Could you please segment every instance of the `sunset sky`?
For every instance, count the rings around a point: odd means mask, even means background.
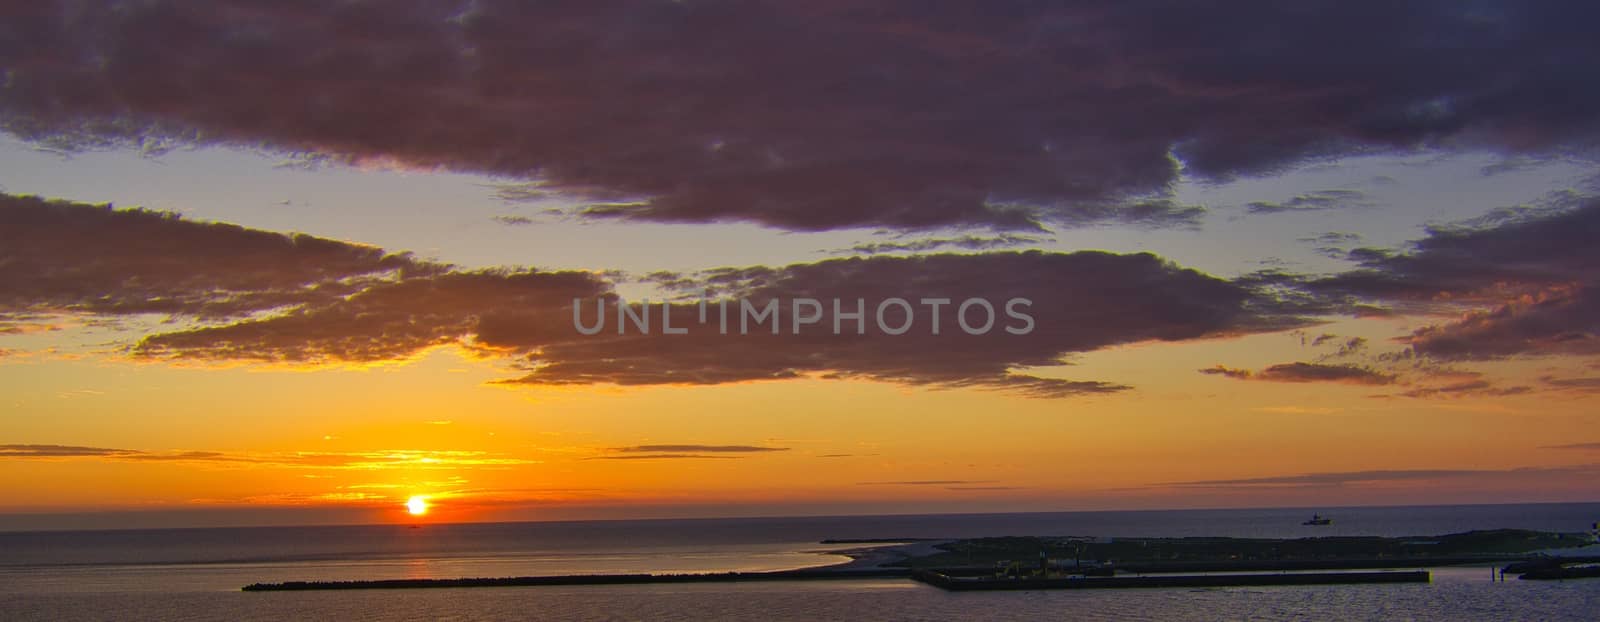
[[[1570,501],[1600,500],[1600,82],[1593,74],[1600,7],[1581,2],[1239,2],[1220,8],[1153,2],[1008,3],[655,1],[276,2],[8,2],[0,17],[0,528],[148,526]],[[683,336],[637,331],[579,334],[571,307],[668,299]],[[780,300],[781,331],[723,335],[694,320],[702,293],[715,302]],[[832,310],[795,335],[789,305],[794,298],[865,300],[866,334],[832,334]],[[994,331],[970,336],[946,306],[937,326],[921,298],[986,299],[1000,309]],[[915,304],[912,331],[891,336],[870,321],[877,303],[898,296]],[[1009,335],[1003,304],[1030,299],[1033,331]],[[404,502],[420,495],[431,511],[410,518]]]

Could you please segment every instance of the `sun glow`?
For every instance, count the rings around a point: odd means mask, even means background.
[[[421,516],[427,513],[429,509],[429,505],[425,497],[421,496],[412,496],[405,503],[407,510],[412,516]]]

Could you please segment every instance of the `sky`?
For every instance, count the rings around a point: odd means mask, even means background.
[[[1600,460],[1600,83],[1592,79],[1600,47],[1586,28],[1600,10],[1583,2],[1241,2],[1218,8],[1158,2],[1078,2],[374,1],[339,3],[152,0],[148,2],[35,2],[0,12],[0,529],[899,513],[1596,501]],[[772,303],[777,320],[739,319]]]

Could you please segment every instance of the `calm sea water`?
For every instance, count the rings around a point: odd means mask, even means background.
[[[587,573],[771,570],[845,562],[817,541],[831,538],[956,537],[1019,535],[1295,537],[1309,535],[1425,535],[1501,527],[1580,532],[1600,517],[1600,503],[1324,509],[1336,522],[1328,528],[1302,527],[1305,510],[1240,510],[679,520],[390,526],[293,527],[0,533],[0,620],[117,619],[685,619],[1020,619],[1069,616],[1085,619],[1277,619],[1596,620],[1600,610],[1600,581],[1491,583],[1487,567],[1436,569],[1433,584],[953,594],[902,580],[641,586],[605,586],[243,594],[237,588],[256,581],[426,578]]]

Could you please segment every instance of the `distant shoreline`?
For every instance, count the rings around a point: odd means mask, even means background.
[[[1553,508],[1579,506],[1600,506],[1600,498],[1587,500],[1482,502],[1449,504],[1288,505],[1078,509],[1035,509],[1000,512],[966,511],[787,514],[661,516],[603,516],[431,523],[427,526],[464,526],[527,525],[554,526],[619,523],[685,523],[731,521],[767,522],[771,521],[845,519],[850,520],[935,517],[943,519],[1001,516],[1023,517],[1040,516],[1058,516],[1064,519],[1113,515],[1156,515],[1178,513],[1259,513],[1282,512],[1298,517],[1304,512],[1320,511],[1338,516],[1377,511],[1403,511],[1410,514],[1435,510],[1449,510],[1453,513],[1494,508]],[[183,510],[124,509],[101,511],[47,511],[0,513],[0,535],[89,533],[138,531],[179,532],[195,530],[247,530],[406,527],[400,523],[334,520],[308,521],[183,520],[188,515],[202,516],[199,511]],[[1594,519],[1585,513],[1573,523],[1586,525]]]
[[[893,539],[857,540],[853,542],[871,545],[845,549],[829,550],[823,553],[849,557],[850,561],[811,567],[807,570],[825,570],[842,571],[865,570],[888,567],[893,564],[908,562],[913,559],[934,554],[938,551],[938,546],[958,541],[954,539],[907,538],[909,539]],[[840,544],[852,542],[848,540],[823,540],[821,544]]]
[[[1336,571],[1389,570],[1553,559],[1543,552],[1549,546],[1585,552],[1593,548],[1582,535],[1510,530],[1489,530],[1420,538],[1312,538],[1284,539],[1188,538],[1127,538],[1090,542],[1082,539],[1023,537],[960,539],[859,539],[822,541],[835,544],[855,543],[872,545],[825,552],[850,557],[850,562],[780,571],[655,574],[586,574],[485,578],[306,581],[249,584],[241,589],[252,592],[323,590],[602,585],[904,578],[935,576],[964,577],[1001,576],[1014,577],[1016,570],[1037,567],[1036,577],[1015,585],[1059,587],[1159,587],[1207,583],[1200,575],[1135,581],[1146,574],[1181,573],[1308,573],[1328,576],[1318,579],[1260,579],[1258,574],[1241,574],[1222,582],[1242,585],[1293,584],[1388,581],[1395,578],[1367,571],[1368,581],[1348,581]],[[1147,558],[1127,557],[1088,561],[1050,556],[1068,546],[1080,555],[1092,545],[1104,547],[1101,551],[1148,551]],[[1068,579],[1091,568],[1110,581]],[[1442,554],[1385,555],[1384,550],[1409,551],[1439,549]],[[1261,556],[1266,552],[1301,551],[1272,558]],[[1570,561],[1600,560],[1598,556],[1569,556]],[[1019,561],[994,561],[1001,555]],[[1418,580],[1413,572],[1407,581]]]

